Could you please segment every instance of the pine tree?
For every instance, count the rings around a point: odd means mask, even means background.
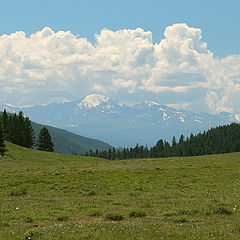
[[[19,145],[20,139],[19,129],[18,122],[18,118],[16,113],[14,114],[9,118],[10,128],[10,141],[15,144]]]
[[[108,157],[107,158],[111,160],[112,158],[112,150],[111,147],[108,151]]]
[[[26,144],[25,127],[25,119],[24,115],[22,111],[20,111],[17,116],[17,140],[16,144],[22,146],[24,146],[25,148]]]
[[[144,149],[144,158],[148,158],[149,156],[149,151],[147,146],[145,146]]]
[[[1,156],[4,156],[6,151],[4,142],[4,138],[2,128],[0,124],[0,152]]]
[[[33,146],[34,142],[34,131],[32,127],[30,119],[27,117],[26,116],[24,123],[24,131],[25,141],[24,146],[28,148],[31,148]]]
[[[2,128],[4,139],[5,140],[9,141],[10,139],[10,127],[9,118],[7,113],[5,109],[4,110],[2,114],[1,119]]]
[[[157,142],[156,147],[156,152],[157,156],[155,157],[163,157],[164,147],[164,141],[161,139]]]
[[[176,154],[176,149],[177,145],[176,138],[177,137],[173,136],[172,141],[171,149],[172,147],[172,154],[171,152],[172,156],[176,156],[177,152]]]
[[[177,151],[176,152],[177,156],[184,156],[184,137],[182,134],[179,139],[179,141],[177,145]]]
[[[116,150],[113,146],[112,151],[112,155],[111,159],[114,160],[116,159]]]
[[[51,139],[51,136],[47,128],[45,127],[43,127],[40,131],[39,135],[38,144],[38,150],[53,152],[54,150],[54,145]]]

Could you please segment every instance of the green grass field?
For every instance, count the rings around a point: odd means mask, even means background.
[[[8,144],[8,156],[0,157],[0,240],[13,240],[35,239],[44,240],[75,240],[79,239],[108,240],[116,240],[127,239],[131,240],[152,239],[177,240],[210,239],[223,240],[240,239],[240,153],[199,157],[155,159],[130,160],[112,161],[87,157],[81,157],[35,151]]]

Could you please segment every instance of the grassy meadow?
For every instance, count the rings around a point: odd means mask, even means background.
[[[0,239],[7,240],[22,240],[27,239],[50,240],[78,240],[82,239],[101,240],[119,240],[123,239],[136,240],[194,240],[212,239],[223,240],[240,239],[240,153],[236,153],[198,157],[130,160],[111,161],[97,158],[72,156],[26,149],[12,144],[7,144],[7,156],[0,157]]]

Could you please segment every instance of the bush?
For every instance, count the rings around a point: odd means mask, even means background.
[[[174,222],[180,223],[184,223],[188,221],[187,217],[183,216],[175,216],[177,217],[173,217],[170,219]]]
[[[223,206],[220,206],[216,207],[213,211],[213,213],[218,214],[222,214],[231,215],[232,214],[232,210],[227,207]]]
[[[198,209],[179,209],[178,212],[180,215],[194,215],[199,213],[201,211]]]
[[[68,215],[64,215],[57,217],[57,220],[60,221],[66,221],[70,218],[69,217]]]
[[[87,214],[92,217],[98,217],[102,215],[102,211],[98,209],[94,208],[92,209],[90,209]]]
[[[130,210],[129,217],[145,217],[146,215],[145,211],[141,209],[135,209],[131,211]]]
[[[16,189],[11,191],[9,195],[13,196],[17,196],[26,195],[27,194],[27,190],[24,188],[20,189]]]
[[[42,235],[41,231],[37,228],[33,228],[28,230],[24,233],[24,236],[26,240],[31,239],[33,239]]]
[[[116,221],[120,221],[124,219],[123,215],[122,215],[118,213],[110,213],[106,215],[106,219],[109,220]]]
[[[178,214],[174,211],[167,211],[169,212],[165,212],[164,211],[163,216],[165,216],[169,217],[174,216]]]
[[[96,192],[92,190],[88,192],[87,195],[87,196],[91,196],[96,195]]]
[[[81,190],[77,193],[87,196],[91,196],[96,195],[96,192],[92,190],[84,189]]]
[[[27,217],[23,220],[28,223],[32,223],[33,222],[33,218],[32,218],[28,216],[29,217]]]

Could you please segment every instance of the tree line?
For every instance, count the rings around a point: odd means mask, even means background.
[[[5,109],[0,116],[0,154],[2,155],[6,152],[4,141],[8,141],[17,145],[29,148],[37,147],[37,149],[45,151],[54,151],[54,145],[51,139],[51,136],[48,131],[46,127],[41,128],[37,141],[35,138],[35,134],[30,119],[24,115],[21,110],[17,115],[16,113],[12,114],[7,113]]]
[[[240,151],[240,124],[232,123],[232,124],[216,127],[202,133],[199,133],[195,135],[191,134],[187,139],[182,134],[178,140],[174,136],[171,142],[161,139],[157,142],[155,146],[149,148],[145,146],[137,144],[135,147],[117,149],[113,147],[108,150],[102,151],[97,150],[95,151],[90,151],[85,154],[88,156],[92,156],[104,158],[112,160],[121,159],[146,158],[152,158],[182,156],[193,156],[213,154],[235,152]],[[45,126],[41,129],[37,141],[35,138],[34,130],[32,127],[30,119],[21,112],[12,114],[7,113],[5,109],[0,116],[0,154],[4,155],[6,151],[4,141],[8,141],[21,146],[29,148],[36,148],[45,151],[54,151],[54,145],[48,130]]]
[[[190,156],[194,156],[214,154],[234,152],[240,151],[240,124],[232,123],[232,124],[216,127],[202,133],[199,133],[195,135],[191,134],[187,139],[182,134],[177,142],[175,137],[173,137],[171,142],[161,139],[157,142],[155,146],[148,148],[147,146],[139,145],[138,144],[134,147],[118,149],[112,148],[107,151],[91,151],[85,154],[89,156],[94,156],[104,158],[112,160],[121,159],[146,158],[154,158]]]

